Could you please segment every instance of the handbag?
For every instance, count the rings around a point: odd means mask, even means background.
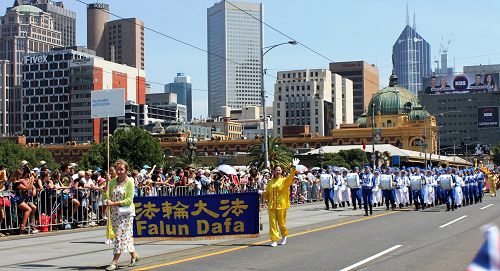
[[[119,215],[130,215],[132,211],[132,206],[130,205],[126,206],[120,206],[119,209]]]

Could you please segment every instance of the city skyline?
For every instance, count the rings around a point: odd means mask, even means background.
[[[321,8],[317,8],[319,2],[308,3],[297,1],[261,1],[264,5],[264,21],[272,26],[334,61],[363,60],[376,65],[380,70],[380,87],[386,86],[389,75],[392,69],[391,58],[392,45],[405,25],[406,2],[380,1],[374,3],[367,1],[355,1],[347,3],[337,1],[321,2]],[[416,14],[418,32],[425,37],[432,46],[431,61],[439,58],[439,50],[442,36],[446,40],[453,31],[453,37],[449,50],[449,67],[455,62],[457,71],[461,71],[463,65],[500,63],[500,53],[493,46],[499,38],[488,34],[487,29],[494,29],[500,25],[494,11],[500,7],[500,3],[485,1],[478,1],[481,11],[481,16],[474,20],[436,20],[437,11],[447,11],[443,14],[457,14],[463,6],[469,6],[465,1],[443,2],[426,2],[408,1],[410,15]],[[207,116],[207,62],[206,53],[181,44],[147,30],[146,31],[146,63],[147,81],[163,83],[162,85],[152,84],[153,92],[161,92],[164,84],[170,83],[171,74],[185,72],[193,77],[193,117]],[[110,6],[111,12],[126,18],[136,17],[144,21],[145,25],[166,34],[206,50],[206,9],[219,1],[186,1],[178,2],[148,1],[148,5],[131,5],[132,1],[106,1]],[[311,68],[327,68],[330,61],[300,46],[283,46],[267,55],[264,63],[268,73],[275,76],[276,71]],[[86,6],[75,0],[64,0],[65,8],[77,12],[77,45],[86,45]],[[290,40],[267,27],[264,27],[265,46]],[[266,93],[270,96],[268,104],[272,101],[272,92],[275,80],[268,76],[265,80]],[[2,12],[12,5],[13,1],[3,1],[0,5]],[[316,18],[313,20],[303,20],[298,18]],[[297,14],[293,16],[283,16],[283,14]],[[341,3],[342,12],[337,11]],[[119,19],[111,15],[110,20]],[[475,41],[471,47],[471,38]],[[429,12],[430,8],[436,12]],[[433,70],[436,63],[432,63]]]

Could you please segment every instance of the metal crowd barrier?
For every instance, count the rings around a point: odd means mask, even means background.
[[[29,195],[25,192],[13,191],[0,191],[0,233],[15,233],[19,232],[24,213],[19,206],[20,201],[32,204],[37,207],[34,215],[29,216],[26,226],[43,231],[69,229],[77,227],[90,227],[107,224],[106,209],[103,205],[102,192],[98,190],[89,188],[81,189],[70,188],[68,189],[38,190],[36,195]],[[199,189],[193,186],[143,186],[135,188],[135,196],[190,196],[212,194],[221,194],[249,192],[266,189],[263,184],[246,184],[232,185],[219,184]],[[299,204],[323,200],[318,183],[311,182],[293,183],[290,194],[291,204]],[[261,195],[260,200],[261,207],[266,208],[266,202]]]

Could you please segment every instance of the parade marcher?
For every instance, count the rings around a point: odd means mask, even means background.
[[[381,206],[382,202],[382,191],[380,187],[380,170],[378,169],[374,171],[373,176],[373,180],[372,178],[373,183],[372,196],[372,202],[374,206]]]
[[[451,168],[447,168],[447,175],[451,175],[451,180],[450,187],[452,188],[444,189],[443,190],[444,196],[444,200],[446,204],[447,208],[447,211],[450,211],[450,205],[453,212],[455,209],[455,205],[454,188],[456,184],[456,178]],[[442,184],[444,180],[443,173],[440,177],[440,178],[439,182]]]
[[[399,206],[399,208],[402,208],[404,204],[403,189],[403,181],[401,178],[399,170],[395,170],[394,173],[394,180],[395,200],[395,204]]]
[[[402,194],[401,196],[402,204],[408,207],[410,200],[409,202],[410,188],[410,183],[409,178],[407,175],[407,171],[403,170],[401,172],[401,189]]]
[[[350,198],[351,200],[350,190],[348,186],[347,185],[347,181],[346,179],[348,171],[347,170],[343,170],[342,173],[341,177],[340,175],[341,181],[342,184],[341,184],[342,198],[343,202],[342,203],[342,207],[345,207],[346,203],[349,208],[350,204]]]
[[[333,178],[333,183],[334,203],[334,208],[340,207],[341,204],[343,199],[342,198],[342,193],[341,189],[342,181],[340,174],[340,170],[338,167],[334,167],[336,168],[333,168],[334,173]]]
[[[356,206],[359,206],[359,209],[363,208],[361,206],[362,202],[361,187],[360,189],[358,185],[358,188],[350,187],[351,197],[352,203],[355,211],[357,209]],[[359,167],[355,167],[353,173],[358,174],[358,178],[360,173],[359,171]]]
[[[426,197],[424,197],[424,200],[428,207],[432,207],[434,206],[435,198],[435,186],[437,185],[437,181],[435,179],[432,175],[432,171],[431,170],[427,170],[426,172],[426,176],[424,177],[426,186],[427,188],[426,193]]]
[[[273,178],[268,183],[264,195],[264,199],[268,200],[269,231],[271,241],[272,239],[271,247],[276,247],[280,232],[282,237],[280,244],[285,245],[287,240],[288,230],[286,227],[286,214],[287,210],[290,206],[290,187],[293,181],[296,171],[296,167],[299,163],[299,159],[293,159],[293,168],[288,177],[283,177],[283,173],[282,168],[278,165],[273,168]]]
[[[417,211],[418,211],[420,207],[425,210],[425,204],[423,196],[423,189],[425,186],[425,179],[421,176],[419,171],[414,170],[412,175],[410,176],[411,192],[414,195],[412,196],[414,203],[416,212]]]
[[[321,172],[319,179],[320,177],[320,187],[321,187],[323,191],[323,195],[325,206],[325,210],[329,210],[329,204],[330,202],[333,209],[334,205],[334,197],[332,188],[333,184],[333,179],[331,175],[327,173],[325,169]]]
[[[460,170],[457,175],[456,178],[456,185],[454,189],[455,195],[455,201],[456,207],[460,207],[459,208],[462,206],[463,198],[463,188],[465,185],[465,183],[463,179],[463,172],[464,171]]]
[[[109,181],[107,191],[104,195],[104,199],[106,199],[106,205],[110,206],[111,214],[111,220],[113,231],[115,235],[114,244],[114,257],[111,264],[105,269],[109,271],[118,269],[118,261],[122,253],[130,252],[131,258],[129,267],[135,266],[140,259],[135,250],[133,236],[133,222],[135,214],[135,210],[133,201],[134,195],[134,180],[127,176],[128,168],[128,164],[123,160],[118,160],[115,164],[115,168],[117,176]]]
[[[395,194],[393,186],[394,187],[395,186],[394,181],[394,177],[392,174],[391,170],[387,170],[386,174],[381,175],[381,180],[384,179],[388,180],[388,185],[392,185],[392,189],[391,186],[383,187],[382,192],[386,207],[386,210],[389,210],[389,204],[391,207],[393,211],[396,207],[395,202],[395,197],[394,199]]]
[[[478,167],[478,171],[476,175],[477,185],[477,190],[478,200],[481,204],[482,201],[483,195],[483,189],[485,178],[482,167]]]
[[[370,215],[374,214],[373,213],[372,208],[373,208],[372,201],[372,190],[374,185],[373,182],[373,175],[369,166],[365,166],[365,172],[361,175],[362,187],[363,205],[364,203],[365,216],[368,216],[368,208],[369,206]]]

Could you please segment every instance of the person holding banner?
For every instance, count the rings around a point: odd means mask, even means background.
[[[280,245],[285,245],[287,240],[288,230],[286,227],[286,214],[287,210],[290,206],[290,187],[294,179],[296,171],[296,167],[299,163],[299,159],[293,159],[293,168],[287,177],[283,177],[283,173],[282,168],[278,165],[273,168],[273,178],[268,183],[264,192],[264,197],[268,202],[269,227],[270,239],[272,240],[271,247],[277,247],[280,233],[282,237]]]
[[[115,238],[114,239],[114,257],[111,264],[105,269],[109,271],[118,269],[117,265],[121,254],[125,252],[129,252],[131,256],[129,267],[134,267],[139,260],[139,257],[135,251],[133,236],[133,222],[135,214],[135,210],[133,201],[134,195],[134,180],[127,175],[128,169],[128,163],[121,159],[116,162],[114,167],[116,171],[117,176],[109,181],[107,189],[107,193],[103,194],[106,201],[106,205],[109,206],[111,215],[110,217]]]

